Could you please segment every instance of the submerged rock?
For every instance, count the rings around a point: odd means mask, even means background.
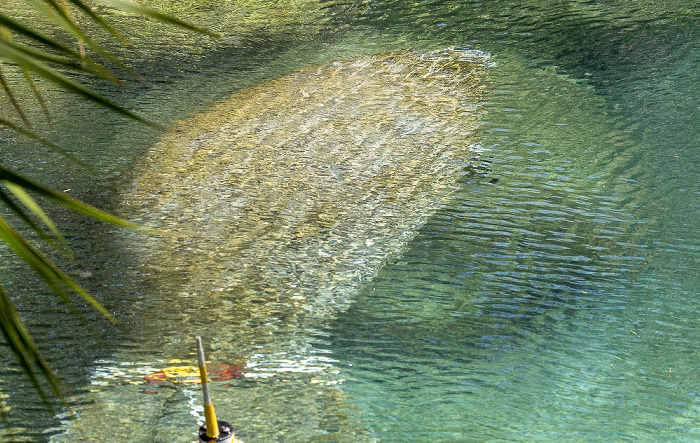
[[[144,225],[166,231],[166,235],[126,240],[144,274],[149,274],[151,289],[134,308],[143,318],[137,334],[168,358],[188,358],[192,337],[200,333],[212,349],[207,354],[217,363],[245,362],[245,376],[227,383],[232,398],[217,401],[236,409],[236,423],[246,431],[248,443],[298,435],[300,441],[326,434],[352,436],[353,442],[370,439],[360,426],[351,431],[339,385],[342,376],[320,341],[323,326],[339,311],[347,308],[359,286],[373,277],[388,256],[396,254],[452,190],[456,173],[477,155],[477,141],[472,133],[479,121],[487,55],[476,51],[449,49],[430,53],[408,52],[359,57],[304,70],[237,93],[204,113],[178,123],[133,171],[132,185],[123,196],[125,215]],[[119,387],[94,392],[93,403],[109,407],[122,423],[129,417],[129,402],[152,403],[153,423],[140,425],[148,435],[183,427],[182,423],[169,423],[173,408],[188,417],[191,401],[155,395],[142,396],[132,382]],[[89,428],[90,420],[106,421],[103,415],[87,410],[71,426],[70,435]],[[140,357],[138,348],[117,357],[125,361]],[[288,404],[307,404],[308,410],[289,409]]]

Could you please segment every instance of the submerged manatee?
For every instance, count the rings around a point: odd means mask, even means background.
[[[205,113],[181,123],[152,150],[136,173],[133,186],[123,199],[132,217],[147,225],[177,233],[148,244],[140,256],[159,273],[183,275],[187,281],[178,280],[178,294],[203,297],[215,291],[235,302],[264,301],[267,307],[252,316],[268,315],[274,308],[320,316],[348,304],[347,290],[374,274],[387,254],[395,253],[450,191],[455,173],[468,161],[474,144],[472,132],[478,121],[485,55],[471,51],[448,50],[424,54],[416,53],[385,54],[336,62],[271,81],[239,93]],[[244,321],[243,326],[259,323]]]
[[[272,441],[283,434],[286,441],[308,441],[309,437],[330,432],[336,442],[340,433],[358,442],[369,438],[343,420],[343,397],[335,385],[341,379],[319,338],[326,322],[349,305],[359,286],[374,275],[389,255],[397,254],[425,220],[451,192],[456,174],[477,154],[473,131],[479,121],[487,55],[476,51],[450,49],[428,53],[406,52],[360,57],[308,69],[243,90],[204,113],[178,123],[133,170],[132,184],[123,195],[125,215],[147,226],[167,231],[170,235],[126,240],[144,274],[150,275],[151,290],[135,308],[147,317],[138,333],[169,358],[188,358],[193,335],[201,334],[212,348],[207,355],[220,364],[245,357],[247,376],[230,382],[231,399],[219,398],[216,403],[235,409],[237,426],[245,431],[245,441]],[[152,395],[130,400],[141,405],[151,401],[155,417],[151,424],[140,423],[146,436],[183,427],[174,417],[187,417],[190,405],[186,398],[168,400]],[[93,394],[95,404],[109,405],[123,422],[128,414],[129,397],[138,395],[138,388],[124,386]],[[84,413],[82,420],[73,423],[71,433],[78,433],[92,414]],[[288,403],[307,406],[289,409]]]

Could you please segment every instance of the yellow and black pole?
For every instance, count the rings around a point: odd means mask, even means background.
[[[209,394],[207,373],[201,337],[197,335],[196,339],[199,368],[202,386],[205,420],[205,424],[200,427],[199,432],[200,442],[205,443],[213,442],[220,443],[230,443],[234,441],[235,436],[232,427],[229,423],[217,420],[212,401]]]

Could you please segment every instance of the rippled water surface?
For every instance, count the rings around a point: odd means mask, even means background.
[[[265,20],[265,4],[253,2],[244,16],[256,18],[238,33],[224,19],[215,23],[227,37],[219,42],[185,44],[160,38],[147,54],[130,55],[152,83],[118,91],[95,85],[150,117],[168,124],[202,112],[233,92],[302,68],[358,55],[414,49],[423,52],[454,46],[491,53],[486,89],[479,101],[479,125],[462,140],[468,150],[444,200],[430,202],[429,217],[404,215],[385,229],[348,221],[346,237],[365,244],[349,254],[364,275],[352,280],[353,264],[329,265],[333,254],[310,258],[308,245],[322,237],[280,238],[262,282],[232,291],[222,263],[182,263],[192,245],[185,240],[170,260],[144,250],[144,238],[74,219],[64,225],[82,261],[68,267],[120,320],[121,330],[96,321],[90,332],[62,310],[3,249],[2,278],[14,286],[20,309],[74,395],[78,416],[60,421],[45,412],[8,358],[0,359],[0,395],[9,419],[0,425],[0,441],[75,440],[94,423],[108,423],[114,430],[112,441],[189,441],[201,420],[199,389],[175,383],[149,384],[153,373],[166,367],[191,364],[193,335],[202,334],[222,375],[212,386],[218,415],[234,422],[243,441],[695,441],[699,439],[698,346],[700,143],[698,85],[700,81],[700,13],[693,1],[618,3],[558,1],[431,2],[381,1],[371,3],[310,5],[281,21]],[[58,120],[72,129],[71,148],[97,164],[95,174],[15,140],[2,146],[2,161],[104,207],[124,211],[125,200],[140,198],[125,185],[124,171],[142,167],[159,135],[100,113],[84,104],[49,92]],[[337,276],[332,286],[321,274],[289,301],[273,292],[300,283],[281,275],[292,267],[316,267]],[[341,308],[303,310],[305,297],[341,299]],[[199,7],[194,16],[203,22],[223,12]],[[306,213],[301,203],[284,207],[287,219]],[[204,231],[194,236],[216,244],[216,236]],[[232,214],[243,205],[225,197]],[[201,211],[187,221],[217,216]],[[352,185],[345,183],[350,200],[356,200]],[[260,253],[249,263],[267,263]]]

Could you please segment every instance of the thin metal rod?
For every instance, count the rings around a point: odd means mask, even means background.
[[[206,373],[206,369],[204,353],[201,337],[197,335],[196,339],[198,360],[198,364],[200,369],[200,373],[202,384],[204,404],[210,404],[212,403],[209,392]],[[202,374],[202,368],[204,368],[204,374]]]
[[[203,348],[202,341],[200,336],[196,336],[197,351],[200,374],[202,385],[206,430],[206,435],[210,438],[215,438],[219,436],[219,428],[213,404],[209,393],[207,380],[208,380]]]

